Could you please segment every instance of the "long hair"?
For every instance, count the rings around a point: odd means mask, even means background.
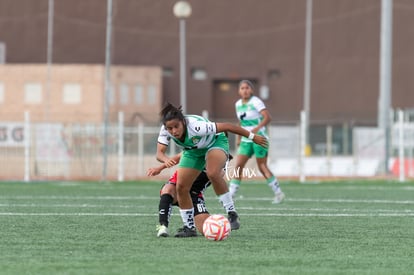
[[[167,122],[174,119],[177,119],[184,122],[185,120],[184,116],[182,112],[182,108],[181,106],[177,107],[173,106],[171,103],[167,103],[165,107],[162,109],[160,113],[161,119],[162,124],[165,125],[166,123]]]

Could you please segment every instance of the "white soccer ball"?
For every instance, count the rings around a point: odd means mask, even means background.
[[[231,231],[231,226],[229,221],[225,216],[218,214],[214,214],[209,217],[204,221],[203,226],[203,233],[206,239],[214,241],[221,241],[226,239],[229,235]]]

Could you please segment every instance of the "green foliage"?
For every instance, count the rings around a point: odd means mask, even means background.
[[[377,181],[346,181],[305,184],[294,182],[281,182],[287,199],[280,205],[271,205],[272,195],[270,189],[264,182],[243,182],[236,203],[242,225],[239,231],[233,231],[227,240],[220,242],[208,241],[201,236],[187,239],[157,238],[155,229],[158,219],[158,198],[161,182],[140,182],[118,183],[64,182],[36,183],[0,183],[0,274],[245,274],[414,274],[414,183],[404,183]],[[206,193],[207,205],[211,213],[224,213],[211,188]],[[171,234],[181,225],[181,220],[175,207],[170,227]]]

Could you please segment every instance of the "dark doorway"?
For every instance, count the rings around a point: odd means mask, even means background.
[[[238,90],[238,84],[243,79],[231,80],[222,79],[224,80],[213,80],[213,104],[211,118],[216,121],[232,121],[237,120],[235,112],[235,102],[239,99]],[[249,79],[256,87],[258,81]]]

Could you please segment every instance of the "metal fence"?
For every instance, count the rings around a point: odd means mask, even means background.
[[[149,126],[142,123],[131,126],[124,126],[122,119],[106,128],[108,134],[106,144],[104,139],[105,127],[101,124],[30,123],[30,115],[26,113],[24,122],[0,122],[0,179],[22,181],[51,180],[102,180],[104,174],[107,180],[116,181],[132,180],[145,177],[148,168],[159,165],[155,158],[157,138],[161,126]],[[407,178],[414,177],[414,163],[413,159],[414,145],[414,120],[399,110],[392,123],[390,145],[386,148],[385,130],[373,127],[356,127],[337,130],[342,138],[335,137],[334,126],[325,126],[322,131],[318,128],[319,135],[310,146],[311,150],[307,150],[309,146],[304,142],[303,123],[299,121],[292,125],[270,125],[270,142],[269,165],[277,176],[298,177],[303,181],[310,177],[352,177],[393,176],[403,181]],[[235,136],[230,134],[231,150],[235,155]],[[169,153],[174,154],[178,149],[172,145]],[[250,159],[248,166],[255,168],[255,161]],[[162,175],[168,176],[170,172],[166,170]],[[388,149],[390,158],[386,159]]]

